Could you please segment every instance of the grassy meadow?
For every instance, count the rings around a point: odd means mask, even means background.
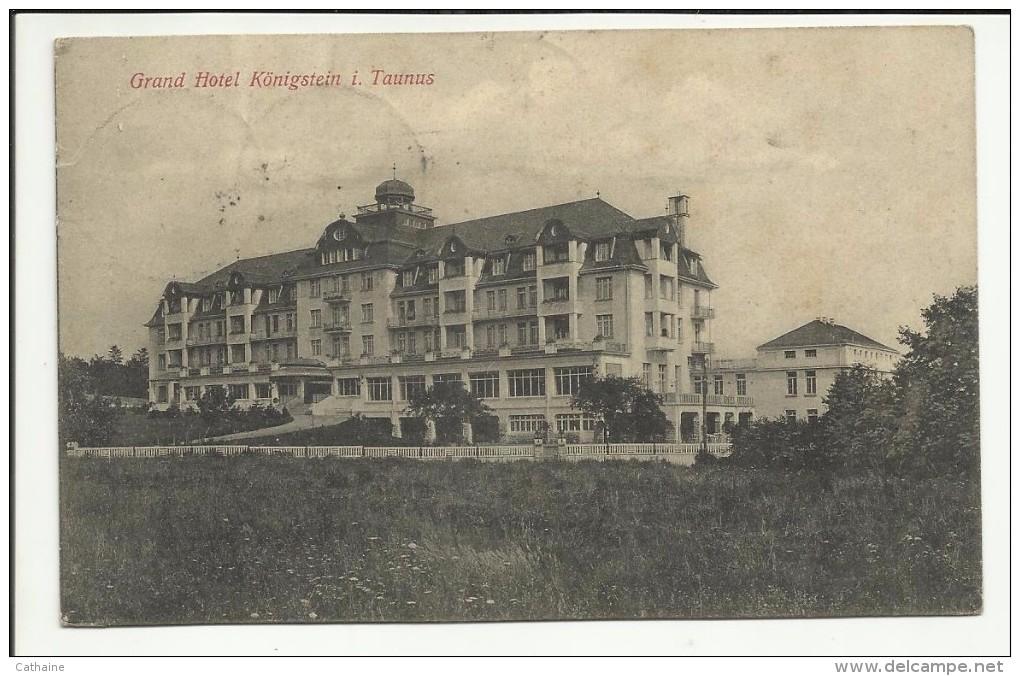
[[[980,515],[977,488],[942,478],[923,483],[871,475],[834,477],[717,467],[691,468],[655,462],[424,462],[397,459],[313,460],[282,457],[63,460],[61,474],[61,587],[64,622],[77,625],[201,623],[435,621],[645,618],[779,617],[976,613],[981,607]]]

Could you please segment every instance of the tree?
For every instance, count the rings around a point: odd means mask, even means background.
[[[84,446],[102,446],[108,444],[112,437],[118,412],[115,400],[97,395],[92,391],[94,386],[88,363],[77,357],[67,357],[60,353],[58,357],[58,430],[61,447],[72,441]]]
[[[124,367],[126,373],[125,382],[126,391],[124,396],[129,396],[143,398],[147,397],[148,389],[148,384],[149,356],[146,348],[142,347],[132,355],[132,356],[126,363]]]
[[[224,386],[210,386],[205,388],[205,391],[197,402],[200,414],[205,421],[210,423],[225,416],[232,408],[234,404],[234,400]]]
[[[894,372],[901,423],[892,445],[896,459],[905,467],[927,473],[950,473],[975,474],[979,467],[979,442],[978,290],[976,286],[963,286],[948,298],[935,294],[933,303],[921,313],[928,331],[921,333],[901,326],[900,340],[909,350]]]
[[[109,348],[107,358],[110,363],[120,366],[123,362],[123,354],[121,349],[115,344]]]
[[[467,423],[471,424],[474,432],[491,433],[492,410],[478,397],[467,390],[460,381],[436,383],[426,390],[416,392],[409,398],[406,412],[426,426],[431,422],[435,426],[438,443],[458,443],[463,441],[463,426]]]
[[[603,378],[593,378],[584,380],[572,401],[572,407],[579,409],[598,420],[603,426],[604,441],[612,443],[669,441],[674,428],[661,408],[662,398],[647,388],[636,378],[624,378],[610,376]]]
[[[880,469],[886,461],[891,439],[897,428],[894,385],[872,368],[857,364],[848,370],[838,373],[823,402],[829,407],[821,421],[824,428],[824,453],[820,461],[827,466],[848,469]]]

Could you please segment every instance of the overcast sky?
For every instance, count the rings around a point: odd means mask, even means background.
[[[899,324],[921,327],[919,312],[933,296],[977,280],[972,35],[966,28],[884,28],[241,38],[154,38],[73,41],[57,48],[60,342],[65,353],[89,356],[117,343],[129,354],[146,343],[145,323],[168,279],[194,280],[236,259],[310,246],[337,215],[373,201],[374,186],[396,172],[447,223],[600,195],[635,218],[662,214],[677,188],[692,196],[690,239],[717,285],[713,334],[720,356],[751,356],[755,346],[823,314],[894,347]],[[342,73],[347,80],[356,69],[365,85],[287,90],[248,87],[253,71]],[[189,87],[177,90],[132,89],[129,82],[137,71],[153,76],[185,73]],[[372,68],[398,73],[432,73],[434,85],[371,85]],[[241,86],[220,90],[193,88],[196,72],[241,73]]]

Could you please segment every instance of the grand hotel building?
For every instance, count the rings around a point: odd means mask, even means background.
[[[715,289],[698,254],[686,246],[689,215],[684,194],[669,198],[670,215],[636,219],[598,198],[439,226],[431,209],[416,204],[412,186],[395,178],[377,186],[375,204],[359,207],[352,223],[344,217],[328,225],[314,247],[237,261],[196,282],[170,281],[150,322],[150,398],[159,407],[192,406],[208,386],[225,386],[241,406],[257,402],[287,407],[292,414],[351,415],[389,419],[399,435],[408,396],[442,380],[460,380],[497,412],[506,437],[529,437],[543,430],[573,432],[590,439],[594,425],[569,405],[581,379],[589,375],[637,376],[664,398],[664,407],[682,440],[697,440],[701,426],[701,363],[713,353],[711,293]],[[716,389],[706,394],[708,433],[720,433],[724,422],[750,418],[752,398]]]

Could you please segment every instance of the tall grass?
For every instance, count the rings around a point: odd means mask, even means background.
[[[62,605],[66,623],[103,624],[639,618],[778,617],[975,613],[981,608],[980,523],[976,488],[942,479],[920,484],[872,475],[820,479],[813,475],[717,468],[697,469],[650,462],[510,463],[440,462],[243,457],[145,460],[65,460],[61,476]]]

